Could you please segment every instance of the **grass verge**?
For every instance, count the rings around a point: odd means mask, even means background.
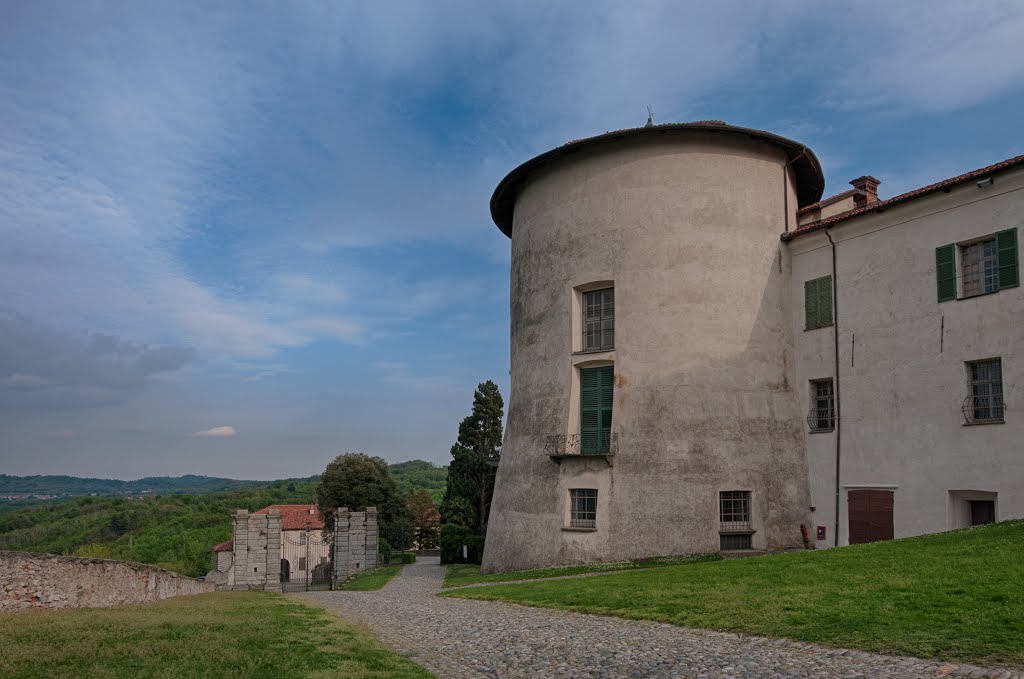
[[[672,566],[722,560],[718,554],[702,554],[671,557],[662,557],[645,560],[545,568],[482,575],[479,565],[457,564],[448,567],[444,580],[443,587],[448,588],[480,583],[514,581],[567,576],[590,573],[613,572]]]
[[[0,614],[0,676],[21,678],[66,677],[137,678],[217,677],[277,679],[343,677],[355,679],[429,678],[431,674],[380,644],[368,634],[324,612],[278,594],[250,592],[223,592],[171,599],[156,603],[104,609],[37,610]]]
[[[392,565],[382,566],[356,575],[342,584],[338,589],[350,591],[372,591],[381,589],[393,578],[401,573],[403,567],[400,563]]]
[[[598,578],[553,581],[466,589],[449,592],[445,596],[510,602],[774,637],[781,637],[885,653],[960,660],[980,664],[1004,664],[1024,669],[1024,540],[1024,520],[947,533],[836,549],[639,571]]]

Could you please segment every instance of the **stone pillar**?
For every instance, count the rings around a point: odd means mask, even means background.
[[[282,551],[281,517],[278,509],[272,507],[267,515],[265,530],[266,551],[265,556],[265,576],[263,590],[268,591],[281,591],[282,587],[280,577],[280,562]]]
[[[377,518],[377,509],[374,507],[367,507],[365,518],[365,545],[364,568],[369,569],[377,568],[378,547],[379,533]]]
[[[349,512],[347,508],[338,508],[335,515],[334,544],[334,582],[340,584],[348,578],[349,548]]]
[[[365,569],[365,512],[353,512],[350,514],[349,533],[349,552],[348,575],[351,576]]]
[[[249,511],[239,509],[233,517],[233,558],[234,580],[233,589],[247,589],[249,566],[248,537],[249,533]]]

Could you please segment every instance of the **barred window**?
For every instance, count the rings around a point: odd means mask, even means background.
[[[811,395],[811,408],[807,418],[810,432],[820,432],[833,431],[835,427],[835,411],[833,378],[810,380]]]
[[[570,489],[571,508],[570,519],[570,526],[580,528],[596,528],[597,489]]]
[[[597,351],[610,350],[614,348],[614,288],[608,288],[582,293],[583,330],[583,351]]]
[[[996,238],[991,239],[963,246],[961,251],[963,284],[963,297],[969,297],[999,291],[999,268],[997,243]]]
[[[967,363],[970,382],[970,395],[967,400],[967,413],[974,422],[1003,422],[1004,416],[1003,389],[1001,375],[1001,359],[991,359]]]
[[[720,496],[720,529],[724,531],[740,531],[751,530],[750,491],[721,491]]]
[[[299,536],[299,545],[306,545],[307,543],[307,536],[305,532],[301,532]]]

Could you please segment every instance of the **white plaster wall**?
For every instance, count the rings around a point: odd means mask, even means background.
[[[1016,227],[1024,237],[1024,170],[998,175],[991,187],[978,188],[973,182],[838,225],[830,231],[836,241],[842,446],[839,544],[847,544],[846,489],[851,486],[893,488],[895,537],[942,531],[963,525],[962,509],[951,506],[950,490],[997,492],[997,520],[1024,517],[1024,340],[1024,288],[1019,287],[984,296],[938,303],[936,291],[935,248]],[[803,331],[803,281],[831,273],[831,253],[824,233],[814,233],[790,241],[792,332],[795,339],[797,391],[804,414],[810,408],[809,379],[833,376],[833,328]],[[967,393],[966,361],[1001,356],[1007,423],[965,427],[960,407]],[[815,523],[828,526],[828,547],[833,543],[835,488],[835,434],[805,434]]]

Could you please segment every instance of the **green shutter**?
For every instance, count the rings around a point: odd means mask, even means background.
[[[833,321],[832,304],[833,306],[832,285],[832,280],[830,275],[822,278],[818,279],[818,327],[822,327],[831,326]]]
[[[818,327],[818,309],[817,280],[805,281],[805,330],[813,329]]]
[[[604,453],[609,451],[612,411],[614,371],[612,365],[598,368],[584,368],[580,370],[580,408],[581,430],[581,450],[583,454]]]
[[[937,293],[939,302],[947,301],[956,299],[957,291],[955,257],[955,244],[950,244],[936,248]]]
[[[1017,245],[1017,228],[1002,231],[997,234],[998,270],[998,285],[1000,289],[1016,287],[1019,285],[1019,273]]]

